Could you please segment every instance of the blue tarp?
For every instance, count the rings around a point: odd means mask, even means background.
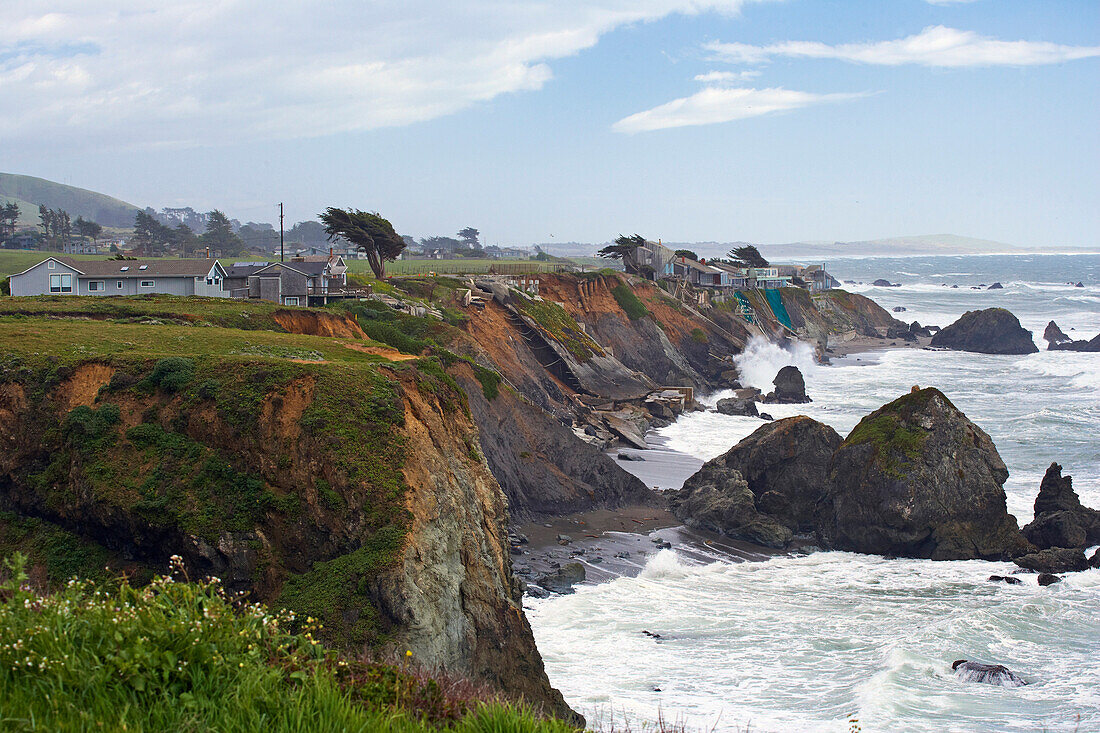
[[[781,294],[779,289],[765,289],[765,296],[776,318],[786,327],[793,330],[793,326],[788,313],[783,303]]]

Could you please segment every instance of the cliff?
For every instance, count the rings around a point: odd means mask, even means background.
[[[211,327],[31,318],[0,319],[0,540],[7,550],[29,551],[37,578],[59,583],[71,573],[95,575],[107,564],[141,579],[179,553],[194,574],[221,576],[229,589],[324,620],[327,642],[349,651],[411,649],[421,664],[475,677],[560,715],[570,715],[560,695],[550,687],[513,586],[506,534],[507,500],[479,450],[479,436],[463,392],[434,359],[394,363],[337,339]]]

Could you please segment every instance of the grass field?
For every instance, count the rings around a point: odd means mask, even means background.
[[[396,276],[414,274],[424,274],[432,272],[440,274],[480,274],[487,273],[494,267],[503,274],[555,272],[572,265],[559,262],[544,262],[533,260],[463,259],[452,260],[403,260],[387,263],[386,270],[387,274]],[[349,271],[359,273],[369,273],[370,269],[366,260],[347,260]]]
[[[433,272],[443,274],[486,274],[494,266],[503,273],[510,274],[554,272],[570,265],[568,263],[527,260],[458,259],[454,260],[403,260],[387,263],[387,273],[395,276]],[[0,250],[0,278],[24,271],[53,253],[23,250]],[[371,275],[367,260],[350,259],[346,261],[350,273]],[[262,259],[239,256],[219,259],[225,267],[236,262]],[[77,260],[101,260],[108,255],[62,255]],[[149,258],[154,259],[176,259],[172,258]]]

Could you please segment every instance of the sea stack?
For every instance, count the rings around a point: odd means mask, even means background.
[[[1072,486],[1072,476],[1062,476],[1062,466],[1052,462],[1044,476],[1034,506],[1035,519],[1023,529],[1024,536],[1039,549],[1058,548],[1084,548],[1100,544],[1100,511],[1083,506]]]
[[[806,394],[804,377],[798,368],[794,366],[784,366],[777,374],[773,382],[774,390],[762,398],[762,402],[774,404],[795,404],[808,403],[812,401]]]
[[[861,420],[834,454],[830,464],[831,493],[819,508],[824,539],[834,548],[865,553],[948,560],[961,559],[1006,559],[1028,550],[1014,517],[1008,513],[1003,485],[1009,473],[990,438],[935,388],[918,389],[890,403]]]
[[[1021,355],[1035,353],[1039,351],[1033,340],[1031,332],[1022,327],[1017,317],[1004,308],[991,308],[966,313],[956,321],[933,336],[931,346],[978,353],[991,354]]]
[[[1048,348],[1052,348],[1055,345],[1065,343],[1072,341],[1070,337],[1061,330],[1054,320],[1051,320],[1046,327],[1043,334],[1043,338],[1048,342]]]
[[[685,482],[683,489],[673,493],[670,502],[673,513],[690,526],[773,547],[784,547],[796,533],[807,533],[815,531],[817,505],[827,492],[827,468],[830,457],[842,440],[832,428],[805,416],[798,416],[772,422],[759,428],[724,454],[708,462]]]

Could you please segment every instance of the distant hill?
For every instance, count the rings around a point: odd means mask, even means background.
[[[21,215],[20,223],[29,226],[38,225],[38,206],[42,204],[50,208],[62,208],[74,219],[79,215],[108,227],[132,227],[136,213],[140,210],[137,206],[100,193],[30,176],[0,173],[0,200],[5,202],[13,200],[20,206]]]

